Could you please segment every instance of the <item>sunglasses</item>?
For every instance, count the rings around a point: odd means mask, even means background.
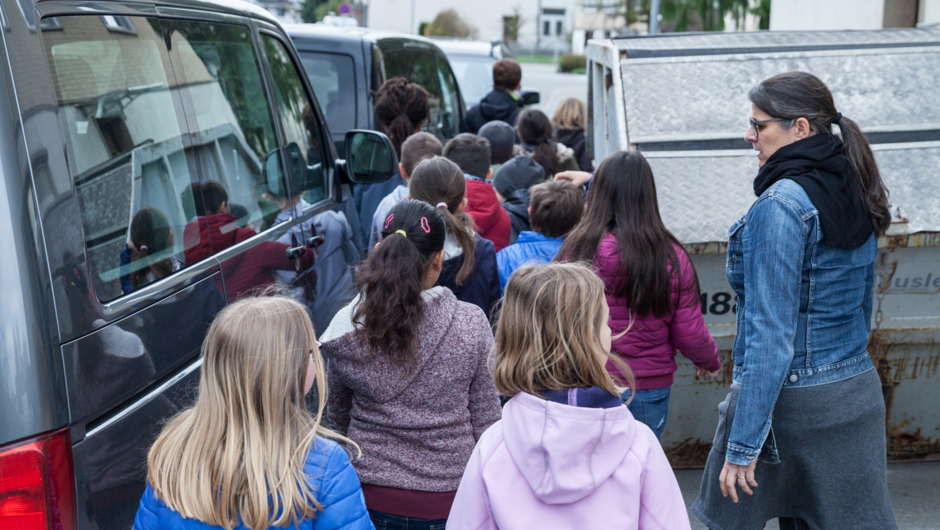
[[[758,121],[751,117],[749,120],[750,127],[754,127],[756,137],[759,139],[760,130],[762,126],[772,122],[786,121],[786,118],[773,118],[765,120]]]

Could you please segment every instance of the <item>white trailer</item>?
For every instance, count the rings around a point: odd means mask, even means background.
[[[588,45],[588,148],[597,163],[618,150],[638,149],[647,157],[655,174],[662,219],[690,252],[700,278],[704,318],[721,351],[725,371],[715,380],[695,380],[692,364],[682,359],[672,393],[669,418],[662,441],[675,467],[703,466],[712,442],[717,419],[716,406],[726,393],[731,373],[730,352],[736,332],[734,295],[725,278],[726,229],[745,213],[755,198],[751,184],[758,168],[754,150],[743,139],[752,109],[746,93],[764,79],[782,72],[800,70],[816,74],[832,89],[838,111],[859,123],[868,136],[890,195],[894,221],[887,235],[879,239],[875,301],[869,352],[881,377],[887,409],[888,456],[891,460],[940,458],[940,29],[902,29],[859,31],[680,34],[590,41]]]

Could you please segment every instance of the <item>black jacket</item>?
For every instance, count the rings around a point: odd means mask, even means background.
[[[530,203],[530,189],[526,188],[522,188],[514,191],[506,200],[502,205],[509,215],[511,222],[510,244],[514,244],[520,232],[531,230],[529,220],[528,208]]]
[[[519,101],[514,98],[511,94],[503,90],[492,90],[480,103],[472,107],[467,113],[461,127],[461,131],[476,134],[483,125],[490,121],[501,120],[514,127],[516,119],[522,108]]]
[[[556,134],[556,140],[574,151],[575,158],[579,166],[582,171],[590,172],[594,171],[591,161],[586,152],[586,145],[585,132],[580,129],[557,129]]]
[[[437,285],[449,288],[456,296],[458,300],[476,305],[484,311],[488,318],[492,319],[492,310],[500,298],[501,294],[499,278],[494,246],[491,241],[481,238],[478,234],[474,234],[475,245],[474,264],[472,273],[463,285],[456,285],[456,276],[464,261],[463,254],[444,261],[442,269]]]

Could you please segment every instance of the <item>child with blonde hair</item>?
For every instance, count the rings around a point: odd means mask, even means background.
[[[241,299],[222,310],[211,325],[201,350],[203,360],[198,396],[193,407],[180,413],[166,425],[148,454],[148,482],[134,524],[135,530],[215,528],[260,530],[275,526],[314,530],[337,529],[372,529],[357,475],[339,442],[351,442],[320,425],[327,396],[324,364],[306,308],[291,299],[275,296]],[[315,417],[307,411],[304,398],[318,376],[319,408]]]
[[[619,399],[620,389],[604,366],[609,361],[619,365],[627,385],[633,384],[631,373],[621,360],[610,354],[611,336],[603,282],[584,264],[554,264],[521,267],[512,275],[506,287],[491,363],[495,385],[502,395],[511,397],[503,409],[502,420],[489,427],[476,445],[462,479],[448,519],[447,529],[609,528],[674,530],[691,528],[684,502],[674,474],[656,437],[647,426],[635,420]]]

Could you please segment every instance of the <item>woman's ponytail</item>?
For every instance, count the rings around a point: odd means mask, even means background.
[[[374,112],[377,119],[394,146],[400,160],[401,157],[401,145],[428,118],[429,108],[429,96],[427,90],[415,83],[410,83],[405,77],[396,77],[386,81],[375,94]]]
[[[553,126],[547,115],[536,109],[526,109],[517,117],[516,128],[517,132],[523,143],[535,147],[532,157],[545,171],[546,178],[550,180],[559,170],[560,161],[553,135]]]
[[[396,363],[408,364],[414,361],[413,344],[423,308],[421,294],[431,258],[444,247],[445,224],[438,212],[428,204],[414,200],[405,200],[394,207],[385,221],[380,242],[371,252],[356,274],[356,287],[362,298],[354,312],[353,319],[361,338],[374,352],[389,355]]]
[[[838,122],[844,146],[843,152],[853,169],[857,179],[859,198],[862,206],[869,212],[876,235],[883,235],[890,226],[891,216],[887,198],[887,189],[883,182],[870,145],[858,126],[854,121],[837,114]]]
[[[409,179],[409,189],[411,197],[434,206],[439,212],[447,229],[447,233],[453,236],[463,251],[463,262],[455,278],[457,285],[463,285],[470,277],[473,271],[476,244],[474,238],[475,223],[469,214],[459,211],[465,198],[466,190],[466,183],[463,173],[455,163],[441,156],[436,156],[418,163]]]

